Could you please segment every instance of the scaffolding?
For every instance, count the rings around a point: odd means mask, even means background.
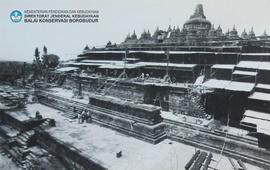
[[[170,58],[169,60],[170,55],[169,51],[170,52],[168,49],[165,51],[166,61],[167,62],[166,69],[166,73],[164,77],[163,78],[163,82],[166,83],[170,83],[168,84],[172,83],[171,78],[169,74],[169,66]]]
[[[129,52],[127,47],[125,50],[125,55],[123,59],[124,66],[123,71],[112,83],[109,82],[111,81],[107,79],[96,91],[95,94],[99,94],[97,93],[104,95],[112,88],[118,85],[120,81],[128,79],[127,71],[126,70],[126,65],[127,59]]]

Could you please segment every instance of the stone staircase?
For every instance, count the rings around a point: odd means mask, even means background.
[[[31,139],[35,134],[34,130],[29,130],[31,131],[27,131],[20,134],[7,140],[7,141],[3,147],[1,153],[2,155],[12,159],[16,164],[18,166],[23,169],[31,169],[33,160],[36,160],[37,158],[34,153],[31,152],[28,148],[31,144]]]
[[[270,84],[266,84],[258,83],[255,88],[255,91],[258,92],[266,93],[270,93]]]
[[[256,78],[258,74],[256,69],[250,69],[246,70],[241,68],[236,67],[233,72],[232,75],[232,80],[240,82],[247,82],[252,83],[256,82]]]
[[[75,105],[77,113],[76,111],[74,114],[73,110],[72,106],[71,106],[66,103],[63,102],[69,102],[64,100],[66,99],[63,98],[61,99],[54,98],[54,100],[56,100],[56,102],[54,101],[50,101],[46,99],[42,98],[43,99],[39,99],[39,101],[40,103],[52,108],[62,111],[64,114],[62,115],[68,118],[73,119],[77,118],[77,114],[80,112],[82,112],[82,108],[78,107],[76,103],[76,107]],[[65,104],[60,104],[60,103],[64,103]]]
[[[270,113],[270,85],[268,84],[262,84],[258,83],[255,87],[255,89],[252,94],[248,97],[248,109],[269,113]]]
[[[55,121],[52,119],[46,119],[39,127],[44,129],[52,126],[55,126]],[[54,125],[51,124],[53,123]],[[52,121],[53,121],[54,122],[52,122]]]

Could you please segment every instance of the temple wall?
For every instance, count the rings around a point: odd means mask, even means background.
[[[270,70],[259,70],[257,82],[260,83],[266,84],[270,84],[270,75],[269,77],[270,73]]]
[[[97,79],[93,79],[89,78],[87,79],[83,78],[80,80],[82,91],[89,92],[94,92],[99,88],[97,87],[101,86],[104,81],[98,81]],[[79,85],[79,81],[77,80],[73,77],[69,76],[70,77],[67,77],[63,85],[61,85],[65,88],[71,89],[78,90]]]
[[[183,93],[179,93],[171,92],[169,95],[169,111],[173,112],[174,113],[180,113],[184,114],[185,111],[183,110],[181,106],[185,106],[184,99],[184,95],[185,97],[184,91]]]
[[[206,65],[213,64],[236,64],[239,59],[239,57],[237,53],[217,53],[211,52],[207,53],[203,52],[182,52],[184,53],[174,54],[170,54],[170,62],[172,63],[193,64],[208,64]],[[140,61],[149,62],[163,62],[167,59],[166,58],[165,54],[147,52],[142,52],[136,51],[138,52],[131,53],[128,55],[138,59],[139,57]],[[88,59],[110,60],[121,60],[124,55],[120,50],[119,53],[105,53],[107,52],[101,53],[90,53],[82,56]]]
[[[99,87],[103,81],[101,82],[96,79],[89,79],[85,80],[87,79],[82,79],[81,82],[82,90],[84,91],[91,92],[95,92]],[[77,82],[75,87],[78,87],[78,82]]]
[[[129,100],[140,102],[144,102],[144,87],[140,85],[134,84],[125,83],[125,82],[118,83],[114,87],[114,81],[110,81],[106,83],[106,87],[108,90],[106,91],[106,95]],[[94,93],[98,91],[98,89],[104,85],[105,80],[101,80],[88,78],[82,78],[81,81],[81,85],[83,92],[90,92]],[[68,77],[65,82],[63,86],[72,89],[76,89],[77,91],[79,84],[77,80],[76,80],[72,77]]]
[[[166,126],[162,123],[158,123],[154,125],[148,125],[141,123],[137,122],[134,120],[126,119],[121,117],[115,116],[96,110],[91,110],[91,114],[94,122],[96,122],[103,126],[111,128],[125,134],[127,134],[139,139],[147,142],[154,143],[154,144],[159,142],[165,138],[165,130]]]
[[[112,96],[119,98],[122,98],[134,101],[134,102],[138,102],[142,103],[144,100],[144,88],[141,86],[140,86],[133,84],[132,85],[128,84],[118,84],[117,86],[113,87],[112,88],[108,90],[106,94]]]
[[[213,93],[211,93],[207,94],[206,99],[206,110],[208,114],[214,115],[214,119],[219,120],[226,124],[228,119],[228,114],[230,119],[229,121],[230,125],[237,126],[239,125],[239,123],[243,116],[244,112],[248,105],[248,96],[251,95],[247,92],[222,90],[218,90]]]
[[[94,53],[84,54],[80,56],[82,57],[87,57],[87,59],[91,59],[96,60],[94,59],[103,60],[122,60],[124,58],[125,54],[122,52],[120,50],[118,54],[118,52],[116,53],[109,53],[111,52],[105,53]],[[77,61],[80,61],[80,58],[78,58]]]
[[[120,116],[121,113],[125,114],[124,117],[130,116],[133,120],[135,120],[139,122],[142,122],[146,124],[152,125],[162,121],[162,117],[160,115],[160,107],[156,107],[156,106],[142,104],[138,103],[130,102],[124,100],[120,100],[119,98],[112,97],[100,95],[93,95],[89,96],[89,103],[94,106],[100,107],[109,110],[106,112],[114,112],[112,113]]]
[[[173,89],[168,86],[163,86],[159,87],[159,86],[139,84],[132,83],[122,82],[111,88],[110,87],[113,83],[113,81],[109,81],[107,87],[109,88],[106,92],[106,95],[111,96],[118,98],[129,100],[134,102],[150,104],[154,105],[159,106],[165,111],[173,111],[171,112],[186,114],[190,106],[188,105],[189,101],[185,100],[186,96],[186,88],[173,88]],[[90,79],[81,81],[82,85],[82,90],[85,92],[96,92],[99,86],[100,88],[105,81],[100,82],[96,79]],[[67,80],[68,84],[74,88],[78,88],[78,84],[73,80]],[[191,114],[196,114],[195,112]]]
[[[270,149],[269,142],[270,144],[270,139],[269,135],[265,135],[265,134],[260,133],[256,136],[258,136],[258,144],[260,147],[267,148],[269,150]]]
[[[270,61],[270,55],[265,55],[263,52],[260,56],[260,54],[256,55],[251,55],[253,54],[247,55],[241,55],[240,58],[241,61]]]
[[[248,102],[247,107],[250,109],[259,111],[266,112],[270,113],[270,101],[259,100],[253,99],[248,99]]]
[[[68,76],[65,80],[62,86],[62,87],[66,88],[70,88],[75,87],[75,83],[73,79],[72,79]]]
[[[169,111],[170,111],[177,114],[182,114],[196,117],[201,118],[206,118],[206,115],[204,111],[204,107],[202,103],[200,102],[203,100],[203,96],[198,96],[197,101],[190,101],[196,99],[191,98],[190,95],[183,91],[182,93],[176,92],[171,92],[169,98]]]

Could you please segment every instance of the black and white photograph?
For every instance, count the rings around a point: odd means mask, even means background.
[[[0,5],[0,170],[270,170],[270,0],[113,0],[1,0]]]

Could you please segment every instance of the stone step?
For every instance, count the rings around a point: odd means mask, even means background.
[[[46,102],[40,102],[43,104],[56,109],[61,109],[62,111],[62,108],[52,103]]]
[[[8,148],[4,148],[3,151],[5,152],[5,156],[8,156],[6,157],[11,158],[12,157],[10,153],[9,154],[9,149]]]
[[[26,162],[29,168],[30,167],[33,165],[31,161],[27,160]]]
[[[46,123],[46,122],[49,123],[50,121],[50,119],[47,119],[43,122]]]
[[[49,94],[52,96],[53,96],[54,99],[56,99],[61,102],[65,102],[69,103],[71,102],[76,104],[76,107],[77,109],[80,108],[78,109],[82,108],[87,107],[87,104],[85,104],[73,101],[74,100],[65,99],[65,98],[53,95]],[[56,104],[48,103],[49,102],[45,100],[41,100],[48,104],[53,105],[59,107],[60,107],[60,106]],[[65,108],[66,111],[67,109],[70,110],[71,106],[69,105],[68,104]]]
[[[28,130],[30,131],[26,131],[25,134],[29,136],[31,136],[35,134],[35,131],[33,130]]]
[[[28,160],[24,160],[22,164],[22,168],[24,169],[28,169],[26,170],[31,169],[32,164],[33,166],[32,162]]]
[[[10,155],[9,159],[10,158],[11,158],[15,161],[16,161],[20,158],[18,157],[21,157],[21,155],[17,153],[14,149],[15,148],[12,148],[8,150],[8,151]]]
[[[48,126],[50,124],[47,122],[45,122],[40,125],[44,126]]]
[[[29,135],[25,133],[21,133],[20,136],[22,136],[27,139],[29,138]]]
[[[12,149],[19,155],[22,157],[28,152],[30,151],[26,150],[25,150],[18,147],[13,147]]]
[[[24,146],[20,147],[25,151],[28,151],[29,147],[28,149],[28,146]]]
[[[25,160],[31,161],[32,159],[33,161],[33,158],[29,153],[25,158]]]
[[[34,158],[29,155],[28,154],[25,158],[25,160],[29,161],[30,162],[33,160],[33,159]]]
[[[66,102],[70,103],[71,102],[76,104],[76,107],[87,107],[87,104],[85,104],[78,102],[72,100],[57,96],[49,94],[52,96],[54,97],[52,98],[54,98],[61,102]]]
[[[64,113],[63,116],[71,119],[75,119],[77,116],[76,112],[75,114],[73,113]]]
[[[61,110],[63,113],[64,111],[63,116],[71,119],[75,119],[77,116],[78,112],[82,112],[85,107],[87,107],[87,105],[85,104],[77,103],[76,101],[76,106],[77,112],[75,113],[72,112],[74,111],[71,111],[72,106],[69,105],[65,107],[62,107],[58,104],[53,103],[53,102],[51,103],[47,101],[46,100],[45,98],[44,100],[40,100],[41,103],[49,106],[58,110]],[[58,96],[50,95],[55,99],[56,99],[61,102],[65,102],[70,103],[71,100],[66,99]],[[72,102],[74,103],[73,100]]]
[[[73,112],[68,111],[71,109],[67,109],[63,110],[64,109],[60,107],[49,103],[43,103],[42,101],[42,104],[44,104],[50,107],[54,108],[63,112],[65,113],[62,115],[68,118],[73,119],[77,116],[77,113],[73,114]]]
[[[29,154],[30,157],[31,155],[32,159],[36,160],[37,159],[36,155],[34,155],[31,151]]]
[[[78,112],[74,113],[72,112],[74,111],[67,111],[69,112],[65,112],[64,111],[63,116],[74,117],[72,118],[77,117]]]
[[[255,91],[258,92],[270,93],[270,84],[266,84],[258,83],[255,88]]]
[[[41,124],[49,124],[50,120],[48,119],[46,120]]]
[[[70,103],[71,102],[76,104],[76,106],[84,106],[88,104],[84,104],[79,102],[73,101],[73,100],[62,97],[56,96],[57,95],[48,94],[51,96],[55,99],[59,100],[60,101],[64,101]]]
[[[27,142],[23,141],[21,138],[17,137],[14,139],[21,145],[27,145]]]
[[[28,164],[25,163],[20,167],[24,170],[28,170],[29,168]]]
[[[26,142],[30,139],[28,138],[26,138],[26,137],[22,135],[18,135],[17,138],[21,139],[22,141]]]
[[[61,110],[61,111],[65,109],[65,108],[59,105],[54,103],[55,102],[43,101],[42,100],[39,102],[45,105],[56,109]]]

